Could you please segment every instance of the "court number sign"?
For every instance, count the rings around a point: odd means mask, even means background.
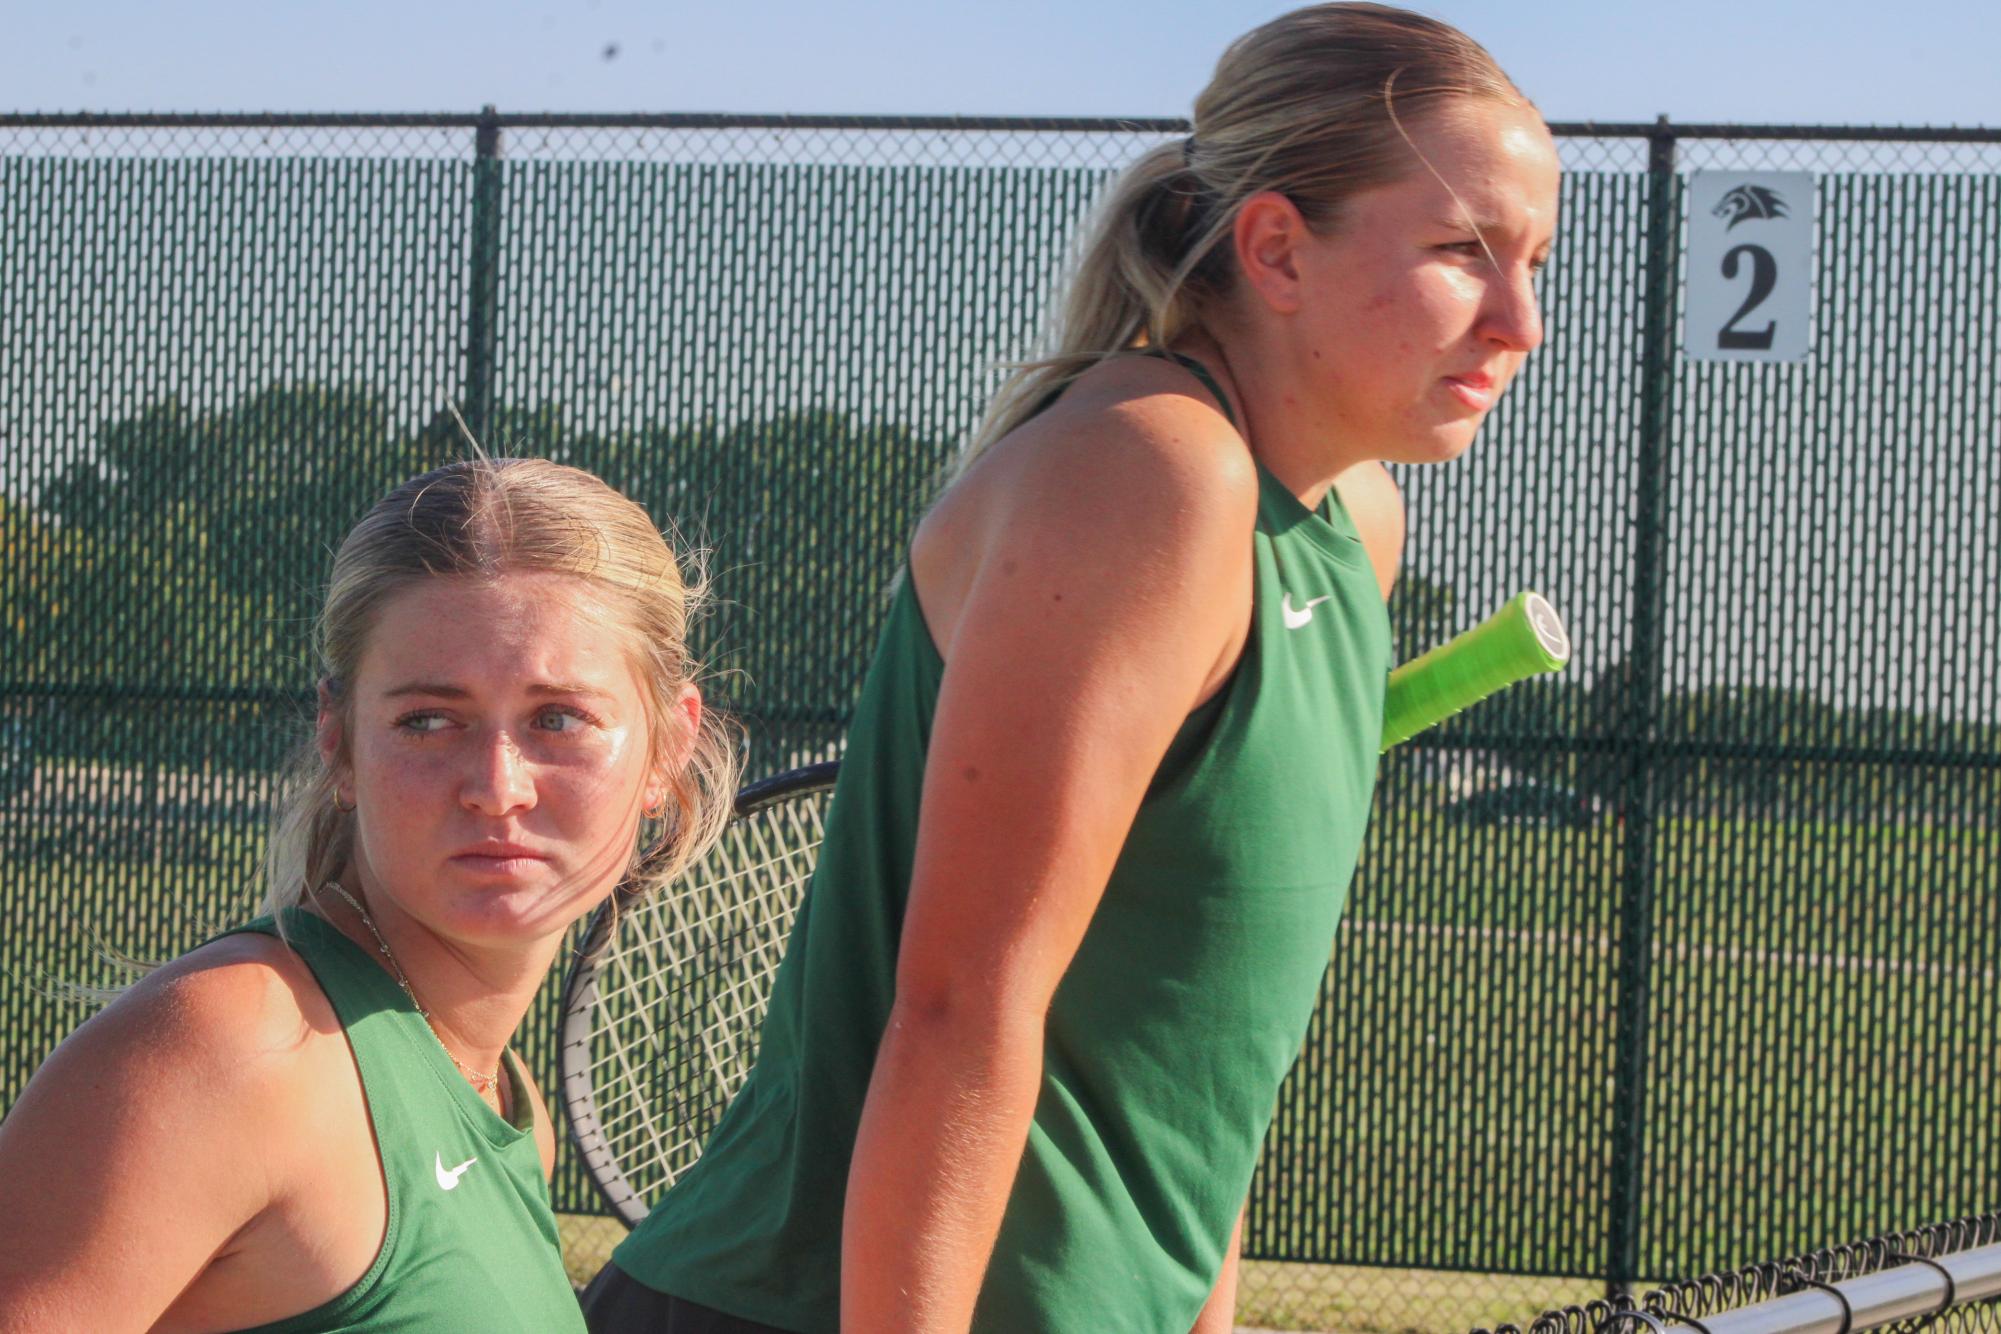
[[[1812,300],[1815,176],[1811,173],[1696,172],[1689,177],[1684,352],[1690,359],[1763,362],[1801,360],[1809,354]]]

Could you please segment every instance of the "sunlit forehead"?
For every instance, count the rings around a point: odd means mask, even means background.
[[[361,686],[387,699],[427,698],[450,702],[574,699],[608,707],[639,706],[641,687],[630,660],[627,639],[584,583],[570,576],[523,572],[494,578],[441,577],[419,581],[388,600],[377,615],[358,666]]]
[[[1546,252],[1554,232],[1560,171],[1552,138],[1533,108],[1481,100],[1467,100],[1441,110],[1405,131],[1404,137],[1420,167],[1405,183],[1414,194],[1429,197],[1425,211],[1431,226],[1444,232],[1470,232],[1497,264],[1496,248],[1525,249],[1538,259]]]

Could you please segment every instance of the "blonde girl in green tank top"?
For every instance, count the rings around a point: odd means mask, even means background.
[[[843,1327],[873,1330],[964,1329],[975,1304],[1039,1098],[1046,1016],[1172,737],[1233,675],[1253,625],[1252,543],[1262,473],[1318,513],[1337,492],[1388,596],[1403,538],[1402,502],[1381,463],[1440,464],[1461,453],[1542,333],[1533,277],[1547,257],[1557,213],[1557,154],[1540,117],[1468,39],[1416,16],[1365,6],[1325,6],[1280,19],[1232,47],[1195,111],[1193,136],[1147,157],[1120,184],[1067,301],[1061,352],[1004,390],[973,457],[915,534],[909,573],[946,667],[930,739],[924,802],[892,1010],[858,1130],[843,1227]],[[1233,1327],[1235,1236],[1193,1327],[1221,1332]],[[1223,403],[1165,360],[1105,355],[1135,346],[1173,349],[1212,371]],[[1032,418],[1027,407],[1061,386],[1061,398]],[[1188,1033],[1190,1051],[1230,1036]]]
[[[649,847],[655,881],[667,880],[717,832],[736,782],[730,729],[699,695],[685,633],[698,596],[645,511],[591,475],[544,461],[482,458],[445,467],[399,487],[364,516],[338,550],[316,640],[321,678],[316,732],[302,752],[271,840],[264,919],[152,971],[85,1023],[44,1065],[0,1127],[0,1326],[14,1334],[164,1330],[581,1330],[582,1318],[562,1270],[546,1184],[555,1144],[549,1111],[507,1046],[572,924],[600,904]]]
[[[852,729],[822,860],[778,980],[758,1066],[696,1166],[616,1255],[604,1290],[626,1281],[762,1328],[808,1331],[1224,1331],[1231,1327],[1238,1217],[1278,1083],[1303,1037],[1368,809],[1389,643],[1383,608],[1402,542],[1403,508],[1383,463],[1442,464],[1464,451],[1542,333],[1533,279],[1552,243],[1559,176],[1553,141],[1535,109],[1475,42],[1442,23],[1382,5],[1329,3],[1284,15],[1232,44],[1194,108],[1194,134],[1141,156],[1103,203],[1060,311],[1053,351],[1003,386],[963,465],[921,525]]]

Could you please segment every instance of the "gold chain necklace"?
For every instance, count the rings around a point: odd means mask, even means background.
[[[333,891],[355,911],[374,939],[396,982],[406,994],[451,1062],[482,1096],[492,1093],[498,1085],[499,1069],[490,1075],[468,1066],[456,1056],[438,1033],[429,1013],[418,1000],[404,973],[366,908],[336,881],[327,881],[324,887]]]

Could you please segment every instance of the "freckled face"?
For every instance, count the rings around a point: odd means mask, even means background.
[[[628,864],[643,806],[656,796],[661,776],[651,761],[641,683],[585,583],[563,575],[510,573],[491,579],[439,577],[416,584],[387,602],[376,621],[352,684],[349,789],[356,807],[357,869],[364,885],[443,937],[490,943],[518,943],[560,932],[604,898]]]
[[[1355,195],[1333,233],[1315,237],[1302,251],[1301,377],[1335,434],[1373,457],[1401,463],[1442,462],[1462,453],[1543,332],[1532,279],[1548,256],[1557,209],[1558,165],[1552,140],[1536,112],[1468,98],[1406,128],[1437,176],[1418,163],[1405,179]]]

